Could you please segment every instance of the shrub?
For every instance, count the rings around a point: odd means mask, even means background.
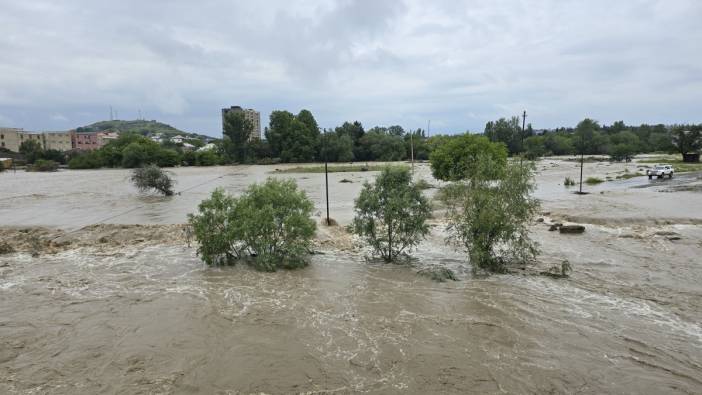
[[[506,164],[507,150],[504,144],[490,142],[487,137],[468,134],[452,137],[443,140],[433,151],[430,156],[430,162],[433,176],[439,180],[450,181],[462,180],[473,177],[476,169],[476,162],[479,157],[489,157],[494,165],[494,168],[482,170],[488,172],[487,176],[496,176],[503,170]]]
[[[0,161],[0,172],[3,172],[5,169],[4,162]]]
[[[173,167],[178,165],[181,161],[180,154],[176,150],[164,148],[160,148],[156,151],[154,160],[156,165],[160,167]]]
[[[145,164],[149,158],[146,146],[137,142],[132,142],[127,145],[122,151],[122,167],[129,168],[136,168],[141,166]]]
[[[245,248],[243,241],[243,235],[238,222],[238,200],[226,194],[223,189],[218,188],[213,191],[209,199],[202,200],[198,207],[198,214],[189,214],[188,219],[196,239],[200,241],[197,254],[209,265],[230,264],[236,260],[242,258]]]
[[[206,150],[204,151],[199,151],[195,153],[196,159],[196,164],[199,166],[214,166],[220,164],[222,160],[220,156],[213,150]]]
[[[252,184],[239,198],[230,197],[220,189],[215,190],[210,198],[205,200],[199,205],[197,214],[190,214],[188,218],[196,238],[199,242],[198,253],[208,265],[231,264],[244,259],[257,270],[274,271],[280,268],[291,269],[307,265],[305,258],[309,251],[316,228],[315,222],[310,218],[314,207],[304,192],[299,190],[293,180],[281,181],[270,178],[264,184]]]
[[[29,164],[33,164],[34,162],[42,157],[43,149],[41,144],[38,140],[34,139],[30,139],[22,142],[19,147],[19,153],[21,153]]]
[[[44,172],[48,172],[57,171],[58,167],[58,163],[51,160],[41,159],[37,159],[32,165],[28,166],[27,171]]]
[[[161,193],[166,196],[170,196],[173,195],[173,181],[167,172],[155,165],[150,165],[143,167],[134,169],[132,173],[131,180],[141,192],[153,189]]]
[[[474,177],[467,183],[455,184],[449,188],[449,192],[444,194],[449,204],[448,215],[448,223],[449,240],[466,248],[474,270],[480,269],[492,272],[505,272],[507,263],[515,261],[525,262],[534,258],[538,251],[536,243],[529,238],[527,225],[538,210],[539,203],[529,195],[535,188],[533,181],[533,164],[529,163],[520,164],[513,163],[508,165],[500,178]],[[475,163],[474,174],[486,174],[496,163],[489,157],[483,156]]]
[[[260,270],[273,271],[278,267],[287,268],[294,268],[307,265],[304,258],[311,246],[311,241],[316,229],[315,223],[311,218],[314,206],[303,191],[298,191],[296,183],[292,180],[282,181],[271,178],[261,185],[255,184],[251,185],[239,200],[240,208],[240,215],[239,220],[245,233],[245,243],[257,257],[253,265]]]
[[[90,151],[92,152],[83,153],[76,156],[69,160],[68,165],[69,169],[92,169],[99,168],[103,166],[103,161],[99,151]]]
[[[585,181],[585,183],[591,185],[598,184],[603,182],[605,181],[601,179],[596,177],[588,177]]]
[[[415,184],[415,186],[421,190],[431,189],[436,187],[425,180],[423,179],[419,179]]]
[[[575,181],[569,177],[565,177],[564,184],[564,186],[568,187],[569,186],[573,186],[575,185]]]
[[[355,203],[355,210],[356,214],[352,226],[353,232],[363,237],[374,250],[374,254],[379,254],[387,263],[396,260],[399,255],[419,244],[420,240],[429,232],[429,228],[425,221],[431,216],[431,209],[427,200],[423,197],[419,188],[411,182],[411,176],[408,168],[392,167],[386,167],[376,179],[374,184],[365,183],[361,192]]]

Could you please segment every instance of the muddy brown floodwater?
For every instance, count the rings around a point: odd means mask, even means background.
[[[544,221],[533,223],[532,232],[543,248],[536,269],[520,274],[473,277],[464,253],[445,246],[440,214],[433,222],[432,235],[420,246],[414,266],[386,265],[364,259],[366,251],[340,228],[320,228],[312,264],[303,270],[259,273],[242,266],[213,268],[203,265],[184,239],[180,223],[216,185],[238,194],[250,182],[264,179],[275,166],[174,169],[179,197],[159,198],[138,194],[126,180],[128,172],[120,170],[66,171],[51,174],[8,172],[0,174],[0,241],[15,251],[0,255],[0,394],[186,393],[447,393],[702,394],[702,177],[698,174],[679,175],[671,181],[638,177],[585,187],[591,194],[579,197],[560,185],[565,176],[577,177],[575,163],[552,157],[539,162],[537,197],[543,200]],[[364,181],[374,173],[331,173],[332,215],[343,225],[351,221],[353,200]],[[315,202],[320,217],[323,207],[323,174],[288,174],[279,176],[295,178]],[[611,178],[641,168],[636,164],[588,163],[585,174]],[[457,271],[461,281],[438,283],[416,274],[419,268],[440,263]],[[567,259],[575,270],[567,280],[530,275]],[[584,235],[568,235],[548,231],[549,222],[576,222],[587,226]],[[419,165],[416,176],[437,185],[426,165]],[[344,177],[354,183],[338,183]]]

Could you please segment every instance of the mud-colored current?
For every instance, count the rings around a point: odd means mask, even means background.
[[[183,223],[185,217],[217,184],[236,194],[252,180],[264,179],[271,167],[196,169],[177,169],[178,190],[193,188],[169,200],[144,196],[129,188],[123,171],[0,174],[0,235],[15,241],[29,225],[45,227],[44,239],[69,240],[64,233],[121,213],[106,223],[165,224],[157,242],[149,242],[135,229],[110,225],[83,231],[80,242],[67,241],[34,257],[22,249],[0,256],[0,393],[48,393],[71,394],[116,393],[562,393],[693,394],[702,392],[702,226],[702,195],[690,190],[666,192],[667,185],[633,188],[649,182],[646,178],[612,182],[589,189],[593,194],[575,197],[558,184],[574,164],[561,161],[542,161],[537,194],[544,200],[545,222],[533,224],[533,235],[542,245],[539,267],[546,268],[567,258],[575,270],[569,279],[553,279],[532,273],[474,277],[463,253],[445,245],[440,219],[435,221],[432,235],[420,246],[415,266],[385,265],[364,259],[365,251],[340,231],[320,230],[318,253],[306,269],[263,274],[243,267],[207,268],[168,223]],[[333,214],[343,225],[352,217],[352,200],[369,173],[332,174]],[[416,274],[418,268],[433,264],[446,264],[458,273],[461,281],[438,283]],[[549,222],[573,217],[586,225],[585,235],[565,235],[547,231]],[[313,174],[293,175],[321,209],[320,176]],[[644,210],[660,198],[678,206],[657,211]],[[429,178],[427,167],[419,167],[417,176]],[[339,183],[340,178],[351,178],[355,183]],[[94,236],[95,245],[83,242]],[[158,233],[158,226],[145,230]],[[691,176],[688,185],[699,182]]]

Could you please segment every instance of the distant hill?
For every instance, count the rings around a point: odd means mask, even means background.
[[[115,132],[126,133],[130,132],[145,135],[150,135],[160,133],[164,136],[171,137],[176,135],[180,135],[192,138],[197,138],[211,140],[213,137],[183,131],[166,124],[153,120],[149,121],[145,120],[134,120],[130,121],[122,120],[114,120],[110,121],[100,121],[87,126],[77,128],[76,132],[88,132],[103,131],[107,130]]]

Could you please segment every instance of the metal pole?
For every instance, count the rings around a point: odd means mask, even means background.
[[[521,138],[521,145],[520,149],[521,153],[520,164],[522,160],[523,160],[525,148],[524,150],[524,144],[525,126],[526,110],[524,110],[523,113],[523,120]]]
[[[413,135],[414,133],[411,129],[410,131],[411,149],[411,159],[412,173],[414,170],[414,159],[413,142]]]
[[[329,198],[328,175],[328,161],[327,157],[328,155],[326,147],[327,142],[326,141],[326,129],[324,129],[324,147],[325,155],[324,153],[325,161],[325,176],[326,198],[326,222],[327,226],[330,226],[329,203]]]
[[[581,152],[581,163],[580,176],[580,180],[579,193],[582,194],[582,185],[583,173],[584,153],[584,131],[581,135],[581,148],[580,146]]]

